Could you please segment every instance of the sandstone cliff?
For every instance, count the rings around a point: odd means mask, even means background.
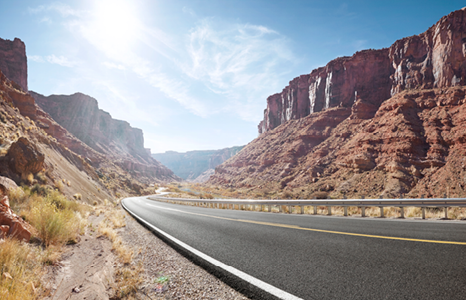
[[[172,170],[178,176],[188,181],[201,182],[205,181],[208,179],[212,172],[208,172],[201,177],[203,178],[196,179],[208,170],[213,170],[214,168],[238,153],[244,146],[238,146],[219,150],[189,151],[185,153],[181,153],[174,151],[168,151],[164,153],[152,154],[153,157]]]
[[[0,38],[0,69],[4,75],[16,84],[20,86],[23,91],[28,91],[27,78],[27,61],[25,49],[25,45],[20,39],[16,38],[12,41],[6,40]]]
[[[79,93],[71,95],[52,95],[47,97],[31,91],[30,93],[34,98],[37,104],[45,111],[59,124],[81,141],[99,153],[108,157],[125,170],[137,177],[153,177],[160,180],[167,181],[175,181],[180,180],[171,171],[159,162],[152,158],[144,147],[144,141],[142,129],[132,128],[128,122],[113,119],[109,113],[99,109],[97,100],[89,96]]]
[[[259,125],[259,134],[268,131],[290,120],[304,117],[310,114],[334,107],[350,108],[359,101],[359,105],[364,106],[364,117],[370,119],[383,101],[406,89],[433,88],[443,88],[455,86],[461,86],[466,84],[466,33],[465,9],[450,13],[444,17],[436,24],[420,35],[409,37],[396,41],[390,48],[378,50],[367,50],[355,53],[352,57],[344,57],[333,60],[324,67],[314,70],[309,74],[294,78],[290,83],[281,93],[270,96],[267,100],[267,107],[264,112],[264,118]]]
[[[462,9],[446,16],[424,33],[397,41],[389,49],[360,51],[351,57],[337,58],[324,67],[294,79],[281,93],[268,97],[264,120],[259,127],[260,136],[249,144],[236,156],[218,167],[208,183],[234,187],[241,187],[266,193],[282,191],[294,197],[315,197],[317,192],[325,194],[329,197],[370,197],[407,195],[412,197],[427,196],[466,196],[466,140],[465,136],[466,94],[466,10]]]

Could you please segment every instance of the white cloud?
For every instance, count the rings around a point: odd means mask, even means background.
[[[42,56],[36,55],[28,55],[27,58],[29,61],[33,61],[36,62],[41,63],[45,62],[44,58]]]
[[[46,61],[52,64],[56,64],[65,67],[74,67],[78,65],[78,62],[74,61],[71,60],[63,56],[57,56],[53,54],[52,55],[48,55],[45,59],[48,60]]]
[[[245,24],[210,18],[200,20],[185,34],[169,34],[158,28],[145,26],[140,18],[133,16],[128,17],[127,10],[116,10],[105,20],[98,19],[102,14],[76,10],[65,4],[56,3],[48,6],[40,6],[29,10],[31,14],[55,13],[63,17],[74,17],[65,19],[65,28],[87,41],[107,58],[100,64],[110,69],[124,70],[133,73],[194,114],[203,117],[222,112],[234,113],[244,120],[256,122],[261,119],[266,97],[282,88],[284,79],[283,69],[288,69],[288,65],[294,63],[295,59],[290,47],[290,41],[278,32],[263,25]],[[42,60],[67,67],[80,67],[79,63],[63,56],[49,55]],[[132,32],[122,36],[120,27],[108,26],[114,21]],[[196,14],[188,8],[183,8],[183,12],[196,19]],[[143,51],[135,51],[136,47],[145,47]],[[125,19],[127,23],[120,24],[121,19]],[[33,61],[41,61],[37,56]],[[118,15],[125,13],[120,19]]]
[[[126,70],[125,66],[121,65],[122,64],[117,64],[110,62],[103,62],[102,64],[106,67],[110,69]]]
[[[41,5],[37,7],[34,8],[28,7],[28,12],[31,14],[41,14],[47,12],[55,12],[59,13],[62,17],[69,17],[73,16],[75,17],[79,17],[83,16],[84,12],[84,11],[74,9],[68,5],[61,3],[57,2],[49,5]]]

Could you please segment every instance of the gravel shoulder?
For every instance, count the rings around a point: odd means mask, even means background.
[[[142,263],[144,270],[144,284],[140,291],[153,299],[209,299],[242,300],[248,298],[233,289],[200,267],[194,264],[177,252],[132,218],[129,214],[125,212],[125,216],[126,226],[117,231],[120,236],[126,244],[131,246],[135,252],[134,259],[136,263]],[[156,280],[164,276],[168,277],[169,281],[165,288],[164,292],[158,291]]]

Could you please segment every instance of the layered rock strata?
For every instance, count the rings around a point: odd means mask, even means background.
[[[466,85],[466,22],[465,17],[466,9],[453,12],[446,16],[422,34],[398,40],[389,48],[378,50],[368,50],[357,52],[351,57],[343,57],[333,60],[324,67],[318,68],[307,75],[303,75],[292,80],[288,86],[284,88],[282,92],[271,96],[267,100],[267,107],[264,112],[264,118],[258,126],[259,134],[266,132],[290,120],[302,118],[310,114],[334,107],[343,107],[350,108],[358,101],[371,107],[364,110],[367,118],[371,118],[382,102],[404,90],[427,88],[443,88]]]
[[[71,95],[52,95],[47,97],[31,91],[31,93],[39,107],[48,113],[55,121],[81,141],[99,153],[113,159],[114,163],[135,176],[152,177],[162,180],[171,181],[179,181],[172,171],[151,157],[148,151],[144,147],[144,142],[143,133],[141,129],[131,127],[129,122],[113,119],[109,113],[99,109],[97,100],[89,96],[79,93]]]
[[[293,197],[311,198],[323,195],[327,197],[422,197],[466,197],[466,139],[465,135],[466,103],[466,9],[449,14],[423,34],[396,41],[389,49],[360,51],[350,58],[339,58],[305,76],[294,79],[282,93],[269,97],[264,121],[261,125],[261,135],[249,144],[237,155],[217,168],[209,183],[229,187],[253,189],[264,194],[279,191],[286,192]]]

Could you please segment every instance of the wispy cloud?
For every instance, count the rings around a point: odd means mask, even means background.
[[[84,15],[84,11],[75,9],[66,4],[57,2],[49,5],[41,5],[39,6],[34,8],[28,7],[28,12],[31,14],[41,14],[45,12],[55,12],[59,13],[62,17],[68,17],[72,16],[77,17],[81,17]]]
[[[46,56],[47,63],[48,62],[52,64],[56,64],[65,67],[74,67],[78,65],[79,64],[77,61],[73,61],[66,57],[62,56],[57,56],[53,54]]]
[[[123,65],[110,62],[104,62],[101,64],[110,69],[125,70],[126,70],[125,66],[123,66]]]
[[[49,63],[71,68],[79,65],[79,62],[70,59],[62,55],[58,56],[54,54],[43,57],[43,56],[38,55],[28,55],[28,60],[40,63],[44,63],[47,62]]]
[[[149,84],[160,91],[168,98],[173,99],[193,114],[204,117],[221,112],[226,112],[238,115],[242,119],[255,122],[261,119],[266,97],[282,88],[283,70],[296,61],[289,40],[278,32],[266,26],[221,20],[214,18],[198,19],[194,26],[186,33],[176,35],[168,34],[159,28],[149,27],[141,23],[139,19],[131,24],[120,24],[119,26],[131,27],[131,34],[119,35],[109,34],[108,29],[113,27],[108,25],[99,27],[98,15],[74,9],[65,4],[56,3],[51,5],[29,8],[29,13],[38,15],[54,13],[62,17],[67,29],[83,38],[107,58],[101,64],[107,68],[132,72]],[[41,62],[45,61],[67,67],[79,66],[78,62],[63,56],[50,55],[45,57],[33,57],[33,61]],[[193,10],[183,7],[184,12],[194,19],[198,18]],[[134,51],[135,45],[146,48],[142,51]],[[121,19],[112,17],[107,22]]]

